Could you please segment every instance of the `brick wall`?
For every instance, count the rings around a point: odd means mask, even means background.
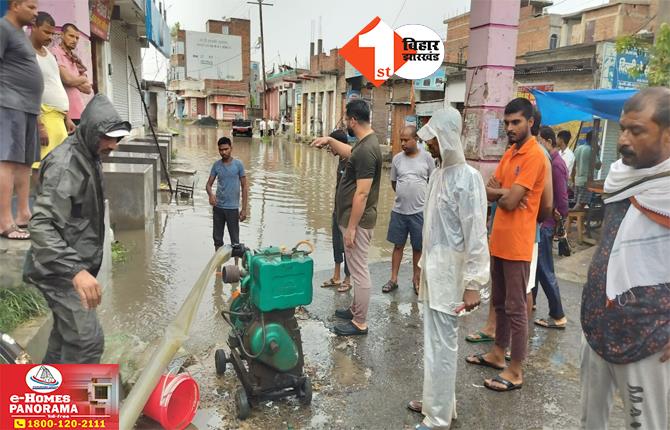
[[[344,74],[345,65],[345,61],[343,57],[339,55],[339,48],[330,49],[330,53],[320,53],[317,55],[310,56],[310,72],[315,74],[320,72],[337,70],[342,74]]]
[[[650,18],[656,14],[657,4],[652,3],[652,5],[623,5],[623,25],[621,30],[623,34],[633,34],[640,30],[643,27],[652,31],[654,21],[650,22]]]
[[[445,46],[445,58],[447,62],[455,63],[459,63],[459,52],[463,51],[462,63],[467,62],[467,48],[469,41],[469,14],[466,14],[459,17],[454,18],[448,21],[447,36]]]
[[[550,15],[544,15],[536,18],[532,17],[520,20],[519,27],[517,49],[517,57],[529,52],[549,49],[550,31]],[[529,8],[521,8],[524,9],[531,9]]]

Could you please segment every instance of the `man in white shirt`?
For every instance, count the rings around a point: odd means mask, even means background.
[[[274,119],[270,119],[268,122],[269,135],[272,136],[276,135],[275,134],[275,121]]]
[[[45,12],[39,12],[31,31],[30,40],[36,52],[37,61],[43,76],[44,86],[41,102],[41,113],[39,117],[41,149],[41,160],[52,150],[66,139],[68,134],[74,132],[76,127],[67,115],[69,108],[69,102],[67,94],[61,80],[58,64],[54,56],[46,47],[50,45],[55,31],[55,22],[51,15]],[[37,162],[32,165],[37,169],[41,163]]]
[[[563,130],[557,133],[557,141],[559,149],[559,153],[566,165],[569,176],[571,174],[574,166],[575,160],[575,156],[572,150],[568,146],[571,139],[571,132],[567,130]]]
[[[259,124],[260,137],[263,138],[265,133],[266,127],[266,123],[264,118],[262,118]]]

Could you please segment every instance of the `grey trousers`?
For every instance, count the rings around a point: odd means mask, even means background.
[[[456,400],[455,395],[458,354],[458,317],[431,309],[427,301],[423,306],[424,314],[424,363],[423,402],[422,411],[424,415],[423,424],[432,429],[449,429],[452,420],[456,415]]]
[[[43,360],[43,364],[99,364],[104,348],[104,335],[95,310],[87,310],[82,306],[79,294],[72,287],[66,288],[42,288],[38,287],[45,297],[52,312],[54,321],[48,344],[46,355]]]
[[[664,430],[669,428],[668,413],[668,397],[670,393],[670,361],[660,362],[661,352],[639,361],[625,365],[609,363],[598,355],[583,338],[581,356],[581,393],[582,405],[581,428],[591,430],[607,429],[614,393],[617,389],[624,402],[626,428],[635,429]]]

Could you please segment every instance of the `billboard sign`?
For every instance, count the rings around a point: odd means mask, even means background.
[[[242,66],[241,37],[239,36],[200,32],[186,31],[186,65],[187,77],[195,79],[205,79],[239,81],[243,80]]]
[[[414,80],[414,86],[415,90],[420,90],[443,91],[444,89],[444,85],[446,81],[445,73],[446,69],[445,67],[441,67],[431,75],[427,77],[422,79]]]
[[[90,30],[92,34],[106,41],[109,41],[110,24],[111,14],[112,13],[114,0],[90,0],[89,4],[90,6]]]
[[[648,56],[635,50],[629,50],[621,53],[617,53],[615,43],[608,42],[603,45],[600,88],[611,89],[638,89],[648,84],[647,74],[646,70],[642,73],[636,73],[641,67],[647,65],[649,61]]]
[[[146,11],[145,16],[146,32],[147,38],[153,46],[157,48],[166,58],[169,58],[171,54],[171,39],[170,30],[163,16],[161,11],[153,0],[146,0]]]

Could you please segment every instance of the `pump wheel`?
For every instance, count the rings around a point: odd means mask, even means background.
[[[241,420],[245,420],[250,416],[251,410],[250,406],[246,392],[243,387],[237,389],[235,396],[235,400],[237,412],[237,417]]]
[[[298,399],[302,405],[310,405],[312,400],[312,386],[311,381],[309,377],[305,377],[304,381],[302,385],[298,390]]]
[[[222,279],[224,283],[231,284],[239,282],[241,278],[241,274],[240,270],[237,266],[233,265],[227,265],[223,267]]]
[[[222,349],[218,349],[215,353],[215,366],[217,375],[222,375],[226,372],[227,359],[225,351]]]

